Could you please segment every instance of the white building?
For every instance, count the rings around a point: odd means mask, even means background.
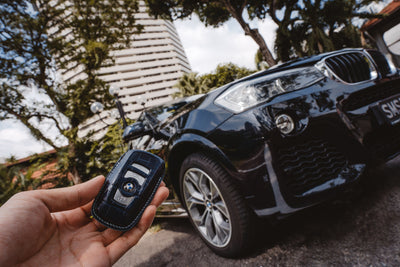
[[[135,15],[137,23],[144,26],[142,33],[134,36],[130,48],[114,52],[115,60],[115,65],[100,70],[100,77],[109,84],[115,85],[121,88],[119,98],[129,119],[136,119],[139,115],[143,107],[138,102],[138,95],[144,95],[147,100],[146,107],[157,105],[168,101],[172,99],[171,95],[177,90],[174,86],[182,75],[191,71],[189,63],[175,27],[172,22],[153,18],[147,14],[145,5],[141,1],[139,13]],[[106,126],[104,123],[100,122],[98,116],[94,116],[83,125],[80,130],[80,135],[84,135],[91,130],[95,130],[97,134],[101,135]],[[63,73],[63,80],[67,82],[80,78],[81,73],[75,71]],[[107,112],[103,112],[101,116],[107,117]],[[106,121],[111,122],[108,118]]]

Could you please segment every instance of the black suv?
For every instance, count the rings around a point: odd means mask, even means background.
[[[186,99],[150,109],[142,113],[138,121],[125,129],[124,139],[131,142],[132,148],[147,150],[165,159],[168,177],[187,212],[193,225],[207,245],[217,253],[224,256],[236,256],[249,246],[252,216],[272,216],[289,214],[316,204],[333,196],[359,179],[368,164],[387,161],[400,153],[400,72],[377,50],[347,49],[292,61],[228,84],[196,99]]]

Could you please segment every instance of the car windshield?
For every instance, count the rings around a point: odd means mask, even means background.
[[[185,101],[178,101],[180,102],[170,103],[172,102],[163,105],[152,108],[146,111],[146,113],[159,122],[163,121],[172,115],[177,110],[183,106],[188,102]]]
[[[172,115],[179,109],[185,105],[194,101],[204,95],[205,94],[198,94],[200,95],[196,95],[176,100],[171,101],[159,106],[153,107],[147,110],[146,113],[153,123],[156,123],[161,122],[165,120]],[[142,113],[141,117],[141,119],[143,115]]]

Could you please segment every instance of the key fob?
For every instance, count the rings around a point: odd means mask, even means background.
[[[94,218],[104,225],[115,230],[126,231],[135,226],[139,221],[145,209],[150,203],[163,178],[165,170],[164,161],[159,157],[153,154],[143,151],[137,150],[129,150],[116,163],[106,178],[105,182],[95,199],[91,211]]]

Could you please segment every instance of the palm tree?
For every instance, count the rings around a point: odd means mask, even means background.
[[[205,93],[209,91],[208,81],[207,79],[203,79],[197,75],[199,74],[198,73],[192,72],[193,73],[188,73],[183,75],[175,86],[175,87],[179,89],[180,90],[173,95],[175,97],[184,97],[193,95],[197,94],[201,94]]]

